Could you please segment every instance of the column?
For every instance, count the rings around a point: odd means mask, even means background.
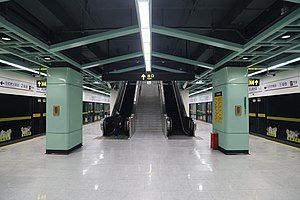
[[[219,145],[219,150],[226,154],[232,154],[243,153],[248,154],[249,148],[249,132],[248,99],[248,86],[247,67],[225,67],[213,73],[213,88],[212,92],[213,98],[213,131],[218,133]]]
[[[46,124],[46,153],[55,153],[68,154],[73,150],[82,146],[82,91],[83,93],[82,84],[82,74],[70,68],[66,67],[62,67],[58,68],[48,68],[47,87],[47,106],[46,113],[47,111]]]

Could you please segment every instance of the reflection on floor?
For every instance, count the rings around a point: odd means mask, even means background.
[[[163,200],[174,199],[193,200],[207,199],[214,200],[225,199],[231,200],[235,199],[239,200],[256,199],[268,200],[275,199],[299,199],[300,193],[300,150],[260,138],[251,136],[251,155],[241,155],[227,156],[217,151],[212,151],[209,147],[209,133],[211,129],[211,125],[198,122],[197,134],[204,140],[168,140],[163,137],[156,139],[152,137],[135,138],[131,140],[103,140],[99,139],[100,134],[99,123],[84,126],[84,147],[69,155],[45,155],[45,137],[41,137],[28,141],[0,148],[0,200],[7,200],[15,199],[20,200],[87,200],[99,199],[124,200],[146,199]]]

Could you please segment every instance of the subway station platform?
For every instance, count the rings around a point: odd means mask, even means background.
[[[74,0],[0,0],[0,200],[226,200],[300,200],[300,0]]]
[[[243,155],[225,156],[221,152],[209,149],[209,134],[212,129],[211,123],[197,122],[199,127],[196,132],[196,138],[177,140],[172,140],[157,136],[133,138],[129,140],[118,140],[102,139],[98,122],[84,126],[83,137],[83,147],[68,155],[45,155],[45,137],[40,137],[24,142],[0,148],[0,176],[1,200],[31,200],[35,199],[52,200],[98,199],[105,200],[133,200],[137,199],[144,200],[148,199],[159,200],[175,199],[198,200],[202,199],[211,200],[229,199],[234,200],[297,200],[299,196],[300,168],[299,149],[267,140],[256,136],[250,136],[250,155]]]

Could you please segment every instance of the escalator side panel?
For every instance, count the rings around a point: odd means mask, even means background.
[[[172,119],[172,130],[170,134],[176,135],[181,134],[183,134],[182,126],[180,121],[180,117],[179,114],[175,97],[174,89],[173,89],[172,85],[170,85],[164,84],[164,90],[165,102],[166,112],[168,116]]]
[[[194,128],[195,126],[192,118],[188,117],[186,114],[185,108],[178,88],[176,82],[166,82],[164,85],[164,93],[165,99],[166,105],[165,103],[166,110],[168,117],[170,117],[172,121],[172,130],[169,135],[185,135],[194,136]]]
[[[126,88],[125,94],[124,97],[121,108],[120,112],[123,117],[127,117],[127,118],[131,116],[134,100],[136,84],[134,83],[129,83]]]
[[[128,82],[122,87],[122,91],[120,91],[118,97],[117,96],[117,101],[114,108],[114,112],[111,117],[105,118],[103,127],[104,129],[103,134],[104,136],[108,136],[123,135],[128,136],[129,134],[128,130],[126,128],[126,123],[132,112],[134,101],[136,83],[134,82]],[[118,111],[122,119],[121,120],[121,125],[118,125],[120,123],[116,123],[117,120],[119,120],[118,116],[116,111]],[[115,127],[119,126],[119,128]]]

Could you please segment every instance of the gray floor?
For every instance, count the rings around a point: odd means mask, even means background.
[[[45,137],[41,137],[28,141],[0,148],[0,200],[7,200],[13,199],[22,200],[73,200],[86,199],[91,200],[118,199],[122,200],[149,199],[161,200],[173,199],[194,200],[207,199],[236,199],[240,200],[255,199],[267,200],[271,199],[300,200],[300,150],[252,136],[250,137],[251,155],[245,155],[227,156],[217,151],[209,150],[209,133],[211,129],[210,125],[199,122],[197,133],[204,140],[167,140],[163,137],[137,137],[130,140],[99,140],[100,131],[98,122],[84,127],[84,144],[83,148],[67,156],[51,155],[45,155]]]

